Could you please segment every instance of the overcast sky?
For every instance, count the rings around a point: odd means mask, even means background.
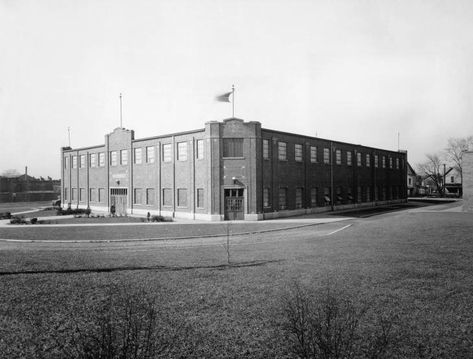
[[[0,172],[13,168],[23,172],[26,165],[33,176],[60,176],[60,147],[68,145],[67,127],[71,127],[72,148],[102,144],[106,133],[119,126],[119,93],[123,92],[123,126],[134,130],[137,138],[200,128],[208,121],[225,119],[231,116],[231,105],[214,101],[215,96],[230,90],[233,83],[236,87],[235,116],[248,121],[260,121],[264,127],[388,149],[398,150],[398,131],[401,149],[408,150],[409,161],[414,165],[423,160],[424,155],[444,148],[449,137],[473,135],[473,1],[315,0],[149,0],[0,0]]]

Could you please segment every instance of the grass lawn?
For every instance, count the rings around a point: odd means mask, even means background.
[[[0,352],[8,353],[8,357],[35,357],[40,353],[49,358],[60,357],[64,348],[56,345],[55,340],[66,338],[72,322],[80,322],[117,283],[126,288],[142,288],[155,297],[162,312],[189,326],[192,334],[186,336],[189,346],[181,351],[186,357],[253,358],[292,357],[283,325],[282,298],[296,281],[310,288],[324,288],[328,283],[350,295],[357,302],[370,303],[371,309],[362,325],[368,329],[374,325],[378,313],[390,314],[395,320],[396,341],[388,357],[464,358],[473,356],[473,219],[471,215],[460,213],[412,213],[400,212],[353,221],[351,228],[326,236],[336,225],[306,227],[284,231],[257,234],[242,240],[232,238],[231,261],[236,266],[225,266],[227,259],[225,248],[220,244],[190,245],[186,242],[165,246],[161,242],[62,244],[36,243],[0,243],[0,272],[39,271],[34,274],[16,274],[0,275]],[[74,273],[47,272],[63,268],[87,270]],[[114,235],[118,235],[122,228],[112,227]],[[134,229],[140,231],[153,226],[142,226]],[[93,232],[83,232],[85,238]]]

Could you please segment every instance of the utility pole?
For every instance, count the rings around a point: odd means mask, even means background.
[[[331,185],[330,192],[330,196],[331,211],[334,211],[334,187],[333,189],[334,182],[333,163],[334,148],[332,142],[330,142],[330,183],[331,181],[330,187]]]
[[[443,186],[442,197],[445,197],[445,186],[446,170],[446,164],[443,164]]]

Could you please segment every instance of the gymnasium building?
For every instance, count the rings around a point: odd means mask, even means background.
[[[259,122],[246,122],[234,117],[220,122],[212,121],[205,124],[205,128],[166,135],[135,139],[134,131],[120,128],[105,136],[105,144],[75,149],[66,146],[61,149],[62,197],[63,206],[89,208],[93,211],[109,212],[113,205],[117,215],[157,215],[214,221],[227,220],[257,220],[370,206],[384,205],[407,201],[407,152],[385,150],[262,128]]]

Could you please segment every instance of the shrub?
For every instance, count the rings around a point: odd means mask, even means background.
[[[297,283],[292,291],[284,297],[283,306],[283,312],[286,319],[284,329],[289,339],[289,347],[293,354],[300,358],[325,358],[329,359],[342,358],[381,358],[387,356],[387,350],[393,340],[392,334],[393,322],[392,317],[379,320],[376,326],[371,328],[371,332],[367,332],[366,320],[367,306],[356,305],[345,293],[336,293],[329,285],[324,291],[311,291],[301,288]]]
[[[60,208],[58,209],[57,209],[56,213],[58,216],[65,215],[72,215],[87,214],[87,210],[91,211],[89,210],[91,209],[86,209],[80,208],[74,209],[68,208],[65,210],[61,208]],[[89,213],[90,215],[90,212]]]
[[[11,217],[12,217],[10,212],[1,212],[0,215],[0,219],[11,219]]]
[[[175,316],[169,316],[158,309],[156,297],[149,294],[144,289],[135,289],[128,286],[112,288],[110,294],[90,311],[88,318],[77,318],[75,330],[72,339],[69,356],[80,358],[124,358],[143,358],[174,357],[173,352],[187,340],[189,326],[182,321],[176,320]],[[179,357],[186,357],[181,348],[177,350]]]
[[[154,215],[152,216],[151,217],[151,221],[154,222],[172,222],[172,219],[168,217],[160,216],[162,215]]]
[[[17,216],[13,216],[10,221],[10,224],[24,224],[28,223],[24,220],[25,219]]]
[[[34,217],[35,218],[31,218],[30,223],[32,224],[36,224],[38,222],[38,218]]]
[[[84,213],[85,213],[87,217],[89,217],[91,213],[91,209],[89,208],[87,208]]]

